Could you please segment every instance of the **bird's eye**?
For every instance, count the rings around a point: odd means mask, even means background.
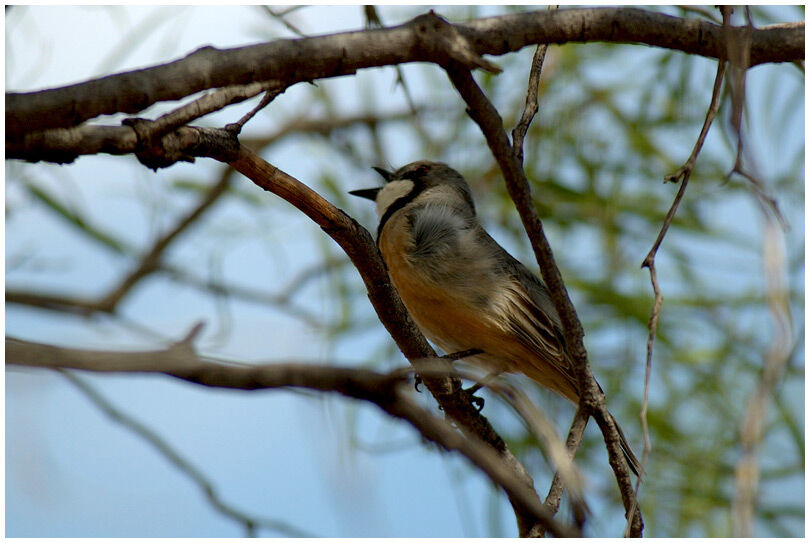
[[[402,179],[410,179],[416,181],[422,178],[428,172],[428,167],[424,165],[420,165],[412,170],[405,173],[402,177]]]

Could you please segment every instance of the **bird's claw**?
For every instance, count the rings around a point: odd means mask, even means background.
[[[473,395],[483,386],[479,383],[478,383],[466,389],[463,389],[463,391],[467,396],[477,412],[481,412],[485,404],[484,398]]]

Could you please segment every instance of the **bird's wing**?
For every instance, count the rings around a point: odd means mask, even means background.
[[[502,262],[511,279],[512,300],[512,310],[507,313],[508,326],[528,349],[536,354],[536,359],[526,361],[534,366],[537,371],[542,372],[554,371],[562,379],[556,379],[565,390],[557,390],[576,402],[570,395],[577,395],[578,388],[572,362],[567,352],[560,319],[545,285],[521,263],[506,253],[507,258]]]

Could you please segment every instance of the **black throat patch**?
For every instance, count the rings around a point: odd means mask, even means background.
[[[423,180],[417,177],[418,178],[405,178],[412,181],[414,185],[410,192],[394,201],[386,210],[380,220],[377,231],[377,244],[379,248],[380,236],[385,225],[395,213],[413,201],[425,188],[425,184]]]

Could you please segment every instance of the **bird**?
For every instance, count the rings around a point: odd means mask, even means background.
[[[520,373],[578,405],[580,392],[562,330],[561,320],[544,282],[498,244],[487,232],[478,219],[470,187],[462,175],[445,163],[418,160],[393,171],[373,167],[385,180],[384,186],[350,191],[352,195],[375,201],[378,218],[377,244],[391,280],[411,317],[426,337],[447,353],[474,352],[464,360],[491,373]],[[615,418],[621,448],[631,470],[638,476],[639,464]]]

